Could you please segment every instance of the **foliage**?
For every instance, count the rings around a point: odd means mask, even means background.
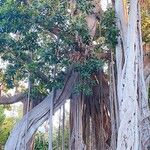
[[[54,81],[51,76],[52,72],[52,67],[54,64],[58,64],[62,61],[61,57],[56,57],[55,53],[55,49],[58,49],[59,47],[63,48],[64,43],[51,37],[48,32],[57,22],[61,29],[65,30],[64,25],[65,19],[66,21],[65,15],[60,16],[58,11],[61,11],[61,4],[57,12],[53,12],[50,20],[48,13],[52,11],[50,6],[45,4],[44,2],[34,6],[29,7],[25,5],[20,5],[19,3],[15,3],[12,1],[7,2],[9,3],[4,3],[1,9],[1,36],[0,40],[1,50],[1,56],[3,60],[8,61],[8,65],[5,71],[5,81],[10,89],[11,88],[15,87],[14,80],[18,81],[27,79],[28,75],[28,72],[32,72],[31,79],[33,87],[32,90],[32,94],[34,97],[38,93],[43,96],[47,94],[47,89],[51,90]],[[43,83],[43,76],[49,79],[49,83],[47,82]],[[42,75],[37,74],[37,71],[40,71]],[[66,65],[62,65],[64,66],[59,66],[59,71],[60,69]],[[44,8],[46,12],[44,15]],[[34,0],[33,4],[36,2]]]
[[[62,143],[62,130],[61,128],[59,132],[57,129],[55,129],[53,137],[53,149],[56,150],[61,149]],[[68,131],[69,126],[66,125],[64,131],[64,149],[67,149],[65,150],[69,149],[69,129]],[[57,133],[60,132],[60,135]]]
[[[76,64],[76,68],[75,69],[78,73],[79,71],[80,77],[80,82],[76,85],[75,90],[75,92],[82,92],[86,95],[88,95],[92,94],[92,89],[91,89],[94,84],[95,86],[95,81],[91,79],[91,76],[95,74],[93,73],[95,73],[103,66],[103,62],[100,60],[95,58],[91,58],[81,64],[79,63]]]
[[[35,150],[48,150],[48,133],[38,132],[40,131],[38,131],[35,136],[34,147]],[[59,150],[57,149],[61,148],[62,144],[62,134],[60,134],[60,137],[58,133],[58,132],[62,133],[62,128],[59,132],[58,130],[59,129],[54,129],[53,134],[53,150]],[[69,132],[67,126],[66,127],[64,133],[64,143],[65,149],[69,149],[68,140],[69,142]]]
[[[48,148],[48,143],[49,137],[48,139],[49,135],[47,128],[45,132],[39,131],[37,131],[36,135],[35,133],[34,145],[34,149],[37,150],[47,150]],[[59,125],[57,128],[54,124],[53,129],[53,150],[56,150],[61,149],[62,143],[62,133],[63,135],[62,126],[62,120],[59,124]],[[69,149],[69,129],[68,131],[69,127],[69,112],[65,110],[65,115],[64,130],[64,144],[65,150]]]
[[[10,132],[12,129],[15,123],[14,118],[12,117],[8,118],[6,118],[3,123],[0,127],[0,145],[5,145],[6,142],[9,136]]]
[[[77,2],[76,6],[77,11],[76,15],[72,16],[68,11],[69,6],[67,1],[54,0],[47,2],[40,0],[41,1],[34,0],[28,5],[15,1],[11,0],[6,0],[1,3],[0,10],[0,55],[3,60],[8,63],[7,67],[4,71],[4,76],[1,82],[5,82],[8,88],[12,88],[18,85],[19,81],[23,81],[27,82],[28,75],[30,72],[31,92],[31,96],[33,100],[38,99],[42,99],[51,91],[53,87],[58,88],[62,88],[65,75],[65,71],[68,66],[73,63],[71,56],[76,52],[80,53],[84,58],[84,63],[79,61],[75,69],[80,73],[82,82],[80,82],[77,89],[82,92],[87,91],[86,95],[92,90],[88,89],[94,84],[92,78],[92,74],[102,66],[102,61],[98,59],[93,51],[93,49],[89,49],[89,55],[85,56],[84,54],[87,50],[90,44],[93,42],[89,34],[88,28],[86,22],[86,15],[93,12],[91,12],[93,6],[90,0],[88,1],[82,0]],[[104,36],[106,45],[110,48],[114,48],[116,44],[117,39],[118,31],[115,25],[115,20],[114,11],[110,9],[104,13],[102,23],[102,27],[103,35],[98,35],[99,37]],[[57,69],[57,74],[53,78],[54,68],[55,66]],[[82,81],[88,79],[90,81],[86,83]],[[102,49],[100,46],[96,49]],[[83,89],[86,85],[87,89]],[[79,67],[77,70],[77,66]]]
[[[5,119],[4,108],[4,106],[0,105],[0,127],[2,125]]]
[[[6,110],[12,112],[12,110],[15,108],[12,108],[17,106],[13,106],[7,105],[6,106],[0,105],[0,146],[5,145],[6,142],[9,136],[10,132],[14,126],[17,121],[21,119],[22,115],[22,109],[19,105],[17,108],[14,109],[16,110],[18,114],[17,118],[15,115],[15,117],[13,116],[10,117],[6,116],[5,115],[4,111]]]
[[[94,6],[92,4],[90,0],[76,0],[77,5],[77,9],[78,9],[84,13],[87,13],[88,14],[92,12]]]
[[[38,132],[37,134],[36,132],[34,144],[34,149],[37,150],[47,150],[48,148],[48,139],[49,138],[45,137],[45,134],[41,132]]]
[[[107,44],[108,48],[113,49],[115,49],[117,42],[117,38],[119,34],[119,31],[116,25],[116,21],[115,12],[113,9],[114,8],[108,8],[104,13],[104,15],[103,15],[101,23],[102,27],[102,34],[105,38],[105,43]]]
[[[149,12],[145,10],[143,10],[142,13],[142,37],[144,42],[146,43],[150,43],[150,12]]]

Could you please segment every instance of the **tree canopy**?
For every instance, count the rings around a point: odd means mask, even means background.
[[[41,1],[31,1],[28,5],[22,2],[8,0],[1,2],[0,15],[1,22],[0,33],[0,47],[1,59],[8,62],[8,64],[4,72],[4,77],[1,82],[6,82],[8,88],[12,88],[18,85],[19,81],[27,80],[29,71],[30,73],[30,81],[32,85],[32,93],[33,99],[39,98],[41,99],[47,95],[52,89],[52,87],[59,88],[63,86],[62,82],[64,77],[66,68],[73,63],[75,64],[76,71],[80,72],[82,79],[82,83],[79,83],[76,87],[77,91],[81,90],[89,94],[91,91],[89,86],[96,83],[91,80],[91,76],[98,68],[103,66],[103,64],[109,60],[109,55],[105,57],[98,56],[98,53],[107,52],[109,53],[109,50],[105,49],[105,46],[109,46],[110,48],[114,49],[117,42],[118,29],[116,28],[115,21],[115,17],[113,9],[111,7],[103,16],[100,12],[97,15],[97,21],[98,23],[96,36],[92,38],[89,34],[89,30],[87,25],[86,18],[89,13],[95,13],[91,11],[95,6],[90,3],[90,1],[77,1],[77,6],[75,11],[76,15],[72,15],[72,4],[67,1],[56,1],[56,0],[47,2]],[[58,69],[54,80],[53,74],[55,66]],[[102,22],[98,19],[102,17]]]

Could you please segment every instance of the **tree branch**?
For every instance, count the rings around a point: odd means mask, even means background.
[[[24,93],[21,93],[17,94],[13,96],[4,96],[0,97],[0,104],[11,104],[21,101],[25,100],[26,96],[26,94]]]

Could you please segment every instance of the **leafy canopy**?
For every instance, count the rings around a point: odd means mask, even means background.
[[[105,13],[103,19],[102,24],[98,21],[99,27],[97,29],[100,34],[93,38],[90,37],[88,28],[86,22],[86,16],[92,13],[93,6],[91,2],[92,1],[78,0],[75,7],[66,0],[65,1],[57,0],[46,1],[40,0],[41,1],[34,0],[27,5],[22,2],[11,0],[5,0],[0,3],[0,57],[9,64],[3,72],[4,75],[1,81],[6,83],[8,88],[12,88],[18,85],[19,81],[27,80],[29,72],[30,72],[31,91],[32,99],[42,99],[51,91],[53,87],[58,88],[62,88],[65,75],[65,70],[70,64],[74,63],[76,69],[81,75],[82,80],[77,89],[81,91],[89,91],[86,94],[90,93],[90,87],[95,84],[92,80],[91,77],[99,68],[103,66],[104,61],[99,59],[96,54],[99,52],[103,52],[104,45],[113,48],[115,47],[117,39],[118,31],[115,25],[115,17],[112,9]],[[78,13],[73,16],[70,12],[73,7]],[[55,66],[58,69],[54,79],[53,75]],[[77,59],[73,58],[77,53],[80,57]],[[92,46],[94,39],[97,43],[96,46]],[[88,55],[84,55],[88,48]],[[99,42],[102,37],[104,42]],[[110,24],[114,26],[109,27]],[[90,46],[95,48],[91,49]]]

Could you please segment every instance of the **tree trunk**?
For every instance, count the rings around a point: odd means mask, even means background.
[[[73,95],[72,97],[70,109],[71,109],[70,119],[71,131],[70,149],[73,150],[105,150],[109,148],[110,146],[111,133],[110,120],[108,113],[110,113],[109,96],[109,90],[108,81],[105,79],[103,71],[99,71],[99,72],[95,74],[95,76],[97,84],[92,87],[92,95],[87,96],[82,93],[81,93],[77,95]]]
[[[146,150],[141,144],[142,139],[141,133],[146,133],[140,128],[146,125],[146,129],[149,129],[148,124],[140,126],[141,122],[141,114],[144,110],[143,103],[144,103],[148,106],[145,102],[149,102],[145,96],[147,95],[145,91],[144,85],[145,85],[143,73],[143,67],[142,69],[143,62],[142,47],[140,29],[139,9],[139,5],[137,0],[130,0],[129,18],[127,12],[127,4],[122,0],[118,0],[116,3],[116,14],[118,18],[118,26],[120,30],[120,36],[118,40],[118,44],[116,50],[117,71],[118,77],[117,90],[119,106],[120,122],[118,133],[117,150]]]
[[[85,145],[83,141],[83,135],[82,137],[83,133],[82,120],[82,110],[83,104],[82,106],[83,100],[81,95],[77,95],[73,94],[71,101],[70,107],[71,113],[70,112],[71,117],[70,121],[71,127],[71,131],[70,136],[71,134],[70,141],[70,149],[73,150],[85,150]]]

